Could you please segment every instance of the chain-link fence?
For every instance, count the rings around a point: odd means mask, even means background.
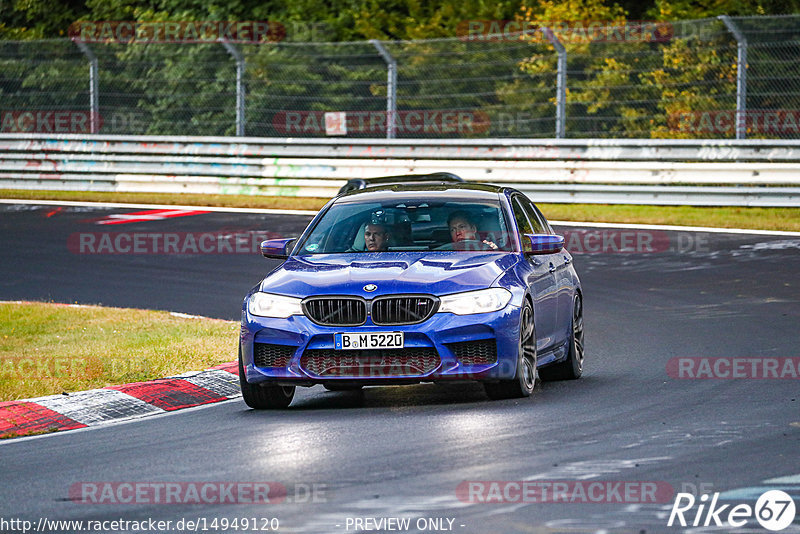
[[[550,38],[541,27],[534,32],[465,35],[450,39],[341,43],[305,43],[279,42],[261,44],[101,42],[79,43],[68,40],[0,42],[0,104],[3,131],[64,131],[140,135],[232,135],[292,137],[431,137],[704,138],[800,138],[800,16],[694,20],[658,25],[656,38],[646,37],[644,27],[605,28],[588,34],[575,23],[551,26]]]

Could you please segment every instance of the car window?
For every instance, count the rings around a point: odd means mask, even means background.
[[[546,234],[551,233],[548,226],[544,221],[543,217],[538,210],[528,198],[519,194],[517,197],[525,212],[528,217],[533,229],[533,233],[540,234]]]
[[[526,212],[521,204],[519,196],[514,196],[512,200],[512,206],[517,225],[521,234],[529,234],[534,233],[533,228]]]
[[[555,234],[554,230],[547,219],[538,208],[535,204],[531,202],[531,206],[541,222],[542,223],[546,233]]]
[[[329,250],[345,250],[353,243],[356,231],[360,229],[361,222],[360,218],[362,210],[348,205],[340,206],[336,209],[330,208],[323,216],[324,224],[316,224],[313,230],[298,248],[300,254],[307,254],[322,253]],[[373,204],[372,209],[379,209],[380,204]]]
[[[529,240],[523,237],[523,234],[529,234],[534,233],[532,226],[525,211],[522,206],[519,199],[519,195],[515,195],[512,199],[512,208],[517,225],[519,230],[523,251],[532,251],[532,246]]]
[[[513,250],[514,240],[508,239],[509,227],[499,201],[484,201],[466,202],[459,199],[427,200],[417,199],[374,202],[348,202],[334,203],[322,216],[296,249],[300,255],[362,252],[370,252],[365,242],[365,229],[376,230],[372,225],[381,225],[377,229],[388,233],[388,247],[371,253],[407,251],[448,250],[467,250],[452,237],[448,219],[455,213],[465,214],[475,227],[474,236],[470,236],[469,243],[473,250]]]

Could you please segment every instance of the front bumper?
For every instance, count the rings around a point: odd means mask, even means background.
[[[489,381],[513,378],[516,372],[519,334],[519,308],[510,303],[503,311],[461,316],[448,313],[436,313],[421,324],[394,326],[376,326],[368,319],[364,325],[356,327],[341,327],[321,326],[300,315],[279,319],[253,316],[243,307],[240,338],[241,353],[247,381],[251,383],[268,383],[284,385],[310,385],[324,383],[340,383],[374,385],[456,380],[474,380]],[[334,334],[341,332],[371,333],[397,331],[404,332],[404,348],[386,352],[374,351],[334,350]],[[256,365],[254,357],[255,343],[263,350],[264,345],[275,346],[283,357],[269,360],[270,365],[265,365],[262,357]],[[496,360],[489,363],[468,356],[472,347],[496,348]]]

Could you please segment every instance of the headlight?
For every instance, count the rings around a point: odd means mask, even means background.
[[[248,310],[250,314],[258,316],[277,318],[287,318],[293,315],[302,315],[301,303],[301,299],[272,294],[261,292],[255,292],[250,297],[248,304]]]
[[[501,310],[508,304],[513,295],[507,290],[502,288],[491,288],[483,290],[473,291],[449,295],[440,297],[441,304],[438,312],[449,312],[458,315],[465,315],[490,312]]]

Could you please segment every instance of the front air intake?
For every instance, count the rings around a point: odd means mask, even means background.
[[[317,324],[325,326],[358,326],[363,324],[366,320],[367,313],[366,302],[362,299],[354,297],[313,297],[303,301],[302,306],[306,316]]]
[[[377,325],[403,325],[421,323],[430,317],[436,310],[438,301],[429,296],[415,296],[396,296],[378,297],[372,303],[370,313],[373,322]]]

